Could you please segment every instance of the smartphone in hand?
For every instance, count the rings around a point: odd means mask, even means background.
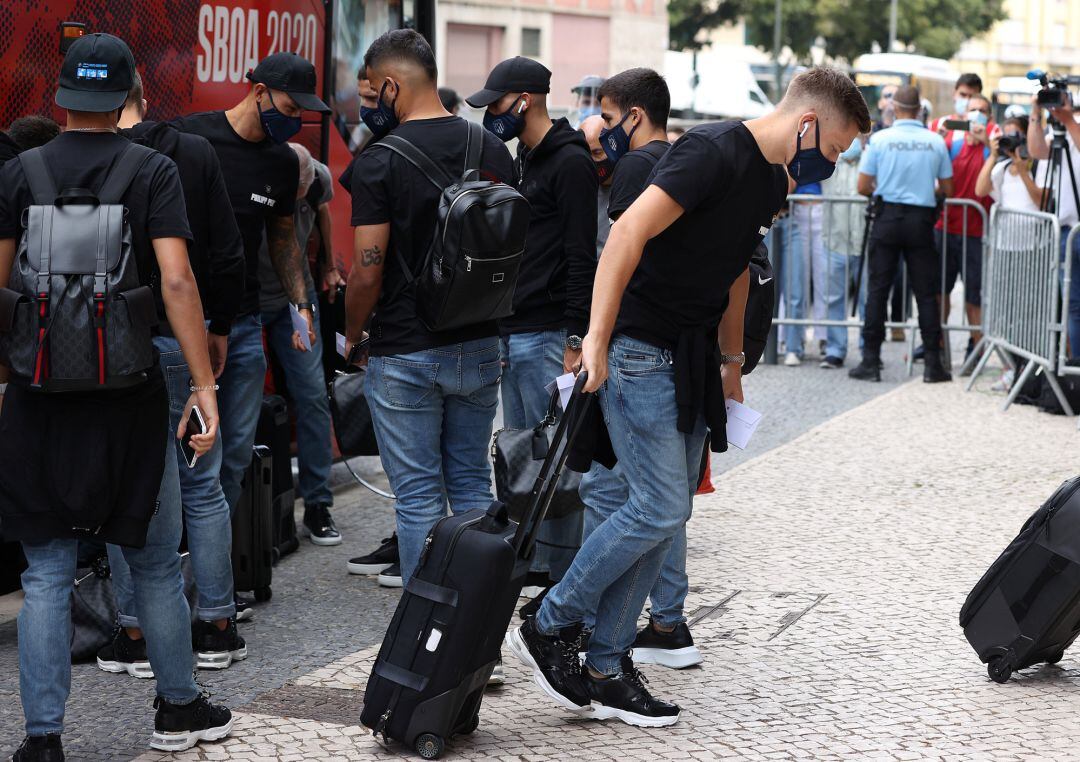
[[[195,464],[199,457],[191,445],[191,436],[205,434],[207,430],[205,420],[198,406],[193,406],[188,420],[186,429],[180,444],[184,457],[186,463],[189,468],[194,468]]]
[[[944,120],[943,125],[944,129],[948,130],[965,131],[970,131],[970,121],[966,120],[954,120],[950,119],[948,120]]]

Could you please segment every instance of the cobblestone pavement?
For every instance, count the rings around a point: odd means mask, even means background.
[[[699,500],[690,529],[689,567],[693,588],[687,608],[707,661],[702,668],[681,672],[647,668],[653,691],[684,706],[683,719],[675,728],[644,730],[571,718],[543,699],[517,664],[507,660],[508,685],[488,694],[477,734],[449,745],[448,758],[544,759],[769,757],[1068,757],[1077,755],[1077,679],[1068,655],[1060,667],[1029,670],[1005,687],[992,684],[963,639],[955,618],[966,592],[1041,499],[1074,470],[1074,422],[1019,407],[1001,415],[987,378],[969,395],[958,386],[903,385],[894,346],[888,384],[856,384],[834,371],[762,367],[746,382],[748,401],[767,413],[750,453],[717,457],[714,472],[729,470],[715,494]],[[356,723],[366,677],[397,594],[342,573],[344,559],[390,530],[388,502],[354,491],[338,501],[346,544],[334,549],[304,549],[277,568],[274,597],[242,631],[251,645],[251,659],[223,673],[201,676],[237,713],[233,738],[181,755],[146,754],[139,759],[388,759],[406,755],[399,745],[385,751]],[[71,759],[125,759],[146,751],[152,685],[76,666],[66,742]],[[0,625],[0,718],[7,744],[21,737],[13,623]]]

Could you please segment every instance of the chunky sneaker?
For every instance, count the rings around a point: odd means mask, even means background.
[[[64,762],[65,758],[61,741],[61,737],[58,733],[39,736],[27,736],[12,757],[12,762]]]
[[[592,718],[603,720],[615,718],[633,726],[646,727],[659,727],[671,725],[678,721],[681,711],[677,705],[653,697],[645,687],[647,679],[634,665],[629,655],[623,655],[620,674],[598,680],[586,669],[584,681],[592,703]]]
[[[193,642],[197,667],[201,669],[226,669],[235,661],[243,661],[248,655],[245,639],[238,635],[235,621],[230,619],[225,630],[220,630],[214,622],[197,621],[193,626]]]
[[[325,546],[339,545],[342,541],[342,537],[336,528],[327,505],[323,504],[305,507],[303,525],[310,540],[314,545]]]
[[[348,561],[348,573],[358,575],[377,575],[399,561],[398,542],[396,532],[389,538],[384,538],[376,550],[366,555],[353,558]]]
[[[201,741],[215,741],[226,737],[232,729],[233,720],[230,710],[222,705],[213,705],[205,695],[199,695],[191,703],[183,705],[172,704],[159,695],[154,702],[154,707],[157,711],[155,718],[155,727],[150,746],[158,750],[176,752],[191,748]]]
[[[505,674],[502,659],[500,658],[495,665],[491,674],[487,682],[487,686],[497,686],[505,684]]]
[[[676,669],[680,669],[696,665],[704,660],[694,642],[687,624],[683,622],[677,624],[672,632],[663,632],[657,629],[651,619],[649,624],[639,631],[632,646],[633,660],[641,664],[655,664]]]
[[[831,356],[826,356],[820,364],[820,368],[825,369],[838,369],[843,367],[844,361],[842,358]]]
[[[579,642],[579,656],[582,662],[584,662],[587,656],[589,649],[592,632],[592,629],[586,627],[583,630]]]
[[[851,369],[848,374],[851,379],[875,382],[881,382],[881,369],[879,357],[872,357],[864,356],[859,365]]]
[[[252,601],[237,595],[234,597],[235,611],[236,609],[235,620],[238,622],[251,620],[254,616],[254,610]]]
[[[784,365],[788,367],[796,367],[801,365],[802,361],[798,354],[794,352],[787,352],[784,359]]]
[[[134,640],[130,638],[123,627],[118,627],[111,642],[100,649],[97,655],[97,665],[101,670],[112,673],[124,673],[137,678],[153,678],[154,674],[148,659],[144,639]]]
[[[379,585],[383,587],[394,588],[399,588],[403,587],[400,564],[396,562],[378,574],[377,580]]]
[[[561,706],[572,711],[579,712],[589,709],[590,699],[583,682],[581,664],[578,654],[582,625],[563,627],[557,635],[544,635],[537,630],[534,617],[506,635],[506,642],[512,653],[526,665],[532,669],[534,680],[548,696]]]

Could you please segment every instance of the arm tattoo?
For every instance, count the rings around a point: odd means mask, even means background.
[[[378,245],[368,248],[361,249],[361,265],[366,267],[382,264],[384,256],[382,251]]]
[[[267,237],[269,256],[285,292],[293,303],[307,302],[307,297],[302,268],[307,265],[296,240],[293,217],[275,217],[268,226]]]

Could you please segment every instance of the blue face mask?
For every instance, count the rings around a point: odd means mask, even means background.
[[[971,122],[977,123],[985,127],[988,123],[988,117],[980,111],[973,110],[967,114],[967,119]]]
[[[841,154],[840,158],[849,162],[853,162],[857,160],[861,157],[863,146],[860,138],[856,137],[851,146]]]
[[[483,126],[502,141],[506,142],[519,136],[525,127],[525,118],[521,115],[524,108],[524,104],[519,97],[507,111],[501,114],[492,114],[490,110],[485,112],[483,119]]]
[[[639,125],[635,125],[627,134],[622,126],[630,116],[630,111],[611,129],[602,129],[599,136],[599,141],[605,153],[612,163],[616,163],[630,150],[631,138]]]
[[[361,121],[366,125],[376,139],[383,137],[399,125],[399,120],[392,105],[388,105],[384,102],[383,97],[388,83],[384,83],[379,95],[376,107],[368,107],[361,105],[360,110]]]
[[[302,129],[302,117],[290,117],[278,111],[274,105],[271,93],[267,89],[267,95],[270,101],[271,107],[264,110],[258,103],[260,121],[265,134],[276,144],[284,144]]]
[[[798,132],[796,154],[788,166],[789,174],[797,185],[806,185],[822,181],[830,177],[835,169],[835,164],[827,160],[820,150],[820,131],[819,122],[815,119],[814,123],[816,140],[813,148],[802,149],[801,142],[807,127]]]
[[[970,98],[958,96],[954,98],[954,105],[955,113],[959,115],[966,113],[969,107]]]
[[[579,121],[582,121],[591,116],[598,115],[602,112],[598,105],[593,106],[590,106],[579,109],[578,114]]]

